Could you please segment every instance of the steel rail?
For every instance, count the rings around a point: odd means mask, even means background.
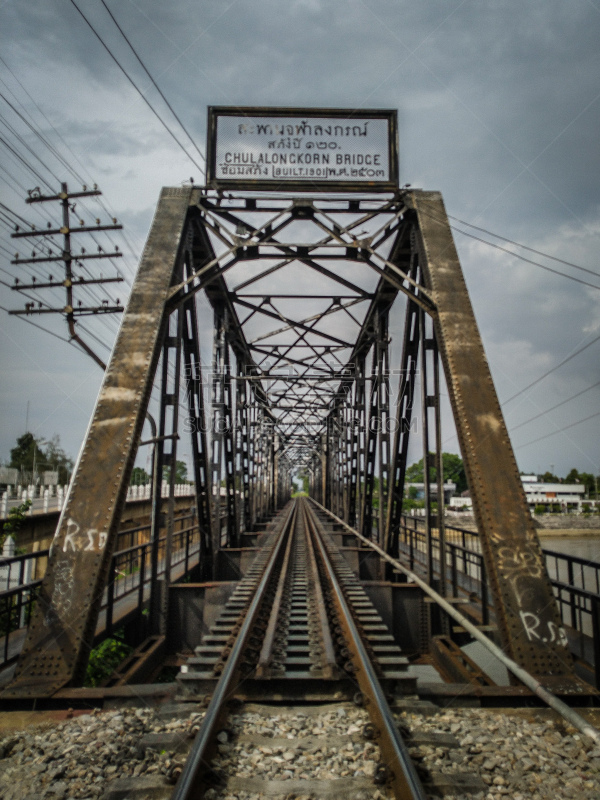
[[[314,505],[329,515],[332,519],[343,527],[418,585],[427,594],[451,617],[458,623],[500,661],[506,666],[508,670],[550,707],[556,711],[576,728],[600,745],[600,731],[579,714],[541,685],[541,683],[504,653],[505,652],[486,636],[469,620],[417,575],[406,567],[399,561],[388,555],[382,548],[362,535],[313,498],[309,498]]]
[[[240,669],[242,658],[253,627],[256,621],[265,592],[271,580],[276,563],[286,540],[286,535],[293,527],[297,513],[297,503],[293,503],[285,518],[280,533],[265,567],[258,586],[248,608],[238,635],[213,694],[187,760],[170,800],[199,800],[203,790],[203,781],[205,774],[210,768],[210,762],[216,743],[216,736],[226,713],[226,703],[230,698],[240,676]]]
[[[261,678],[266,678],[270,677],[272,658],[280,612],[285,590],[287,573],[289,568],[290,560],[293,544],[293,534],[290,534],[288,537],[281,571],[275,596],[271,608],[269,621],[266,629],[260,654],[256,670],[256,677]]]
[[[334,647],[328,620],[322,588],[319,579],[316,556],[311,535],[306,534],[307,555],[307,574],[309,585],[313,592],[318,622],[320,629],[323,654],[323,663],[322,667],[324,678],[334,678],[338,673]],[[307,532],[310,524],[306,503],[302,503],[301,508]]]
[[[400,735],[398,728],[356,625],[354,619],[332,565],[327,550],[319,532],[319,524],[312,508],[303,500],[306,516],[315,546],[325,570],[333,595],[333,599],[338,610],[340,624],[343,629],[356,671],[355,676],[361,691],[366,699],[366,709],[379,733],[378,743],[385,761],[385,765],[391,773],[391,783],[395,797],[401,800],[426,800],[426,794],[411,759],[406,746]]]

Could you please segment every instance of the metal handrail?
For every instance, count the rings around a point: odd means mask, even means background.
[[[444,611],[464,628],[472,637],[478,641],[503,664],[511,673],[549,706],[555,710],[575,727],[598,744],[600,744],[600,731],[545,688],[531,675],[505,654],[503,650],[494,643],[469,620],[417,575],[406,567],[399,561],[388,555],[384,550],[361,534],[311,497],[311,502],[327,514],[366,545],[376,552],[385,560],[413,581],[441,607]]]

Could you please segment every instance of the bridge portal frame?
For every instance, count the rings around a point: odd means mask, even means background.
[[[210,577],[217,549],[236,545],[240,533],[275,510],[299,465],[306,469],[314,496],[348,522],[360,520],[363,536],[379,538],[393,557],[397,554],[398,531],[418,371],[421,375],[423,421],[434,411],[435,466],[442,481],[438,361],[443,365],[492,590],[500,640],[508,655],[548,686],[568,691],[575,682],[571,658],[485,355],[440,193],[412,190],[371,201],[355,197],[330,200],[327,208],[318,196],[273,200],[247,195],[223,201],[222,194],[200,189],[163,189],[140,267],[58,526],[46,574],[14,680],[4,696],[48,696],[64,686],[82,682],[120,516],[161,351],[174,347],[175,365],[181,363],[181,339],[187,374],[188,409],[204,431],[204,405],[194,296],[203,290],[215,311],[217,339],[213,369],[213,419],[226,419],[223,435],[213,435],[209,460],[206,436],[196,437],[193,449],[205,575]],[[303,263],[353,293],[344,302],[339,296],[315,319],[297,321],[276,312],[267,294],[259,306],[228,288],[224,276],[235,264],[258,259],[275,261],[261,276],[291,262]],[[399,294],[406,295],[407,305],[394,443],[383,420],[390,418],[388,312]],[[292,347],[272,348],[247,341],[238,308],[278,320],[297,337]],[[354,344],[318,326],[325,317],[363,301],[370,302]],[[327,266],[328,258],[363,263],[378,275],[377,289],[370,293]],[[291,409],[266,388],[276,373],[263,366],[269,356],[274,364],[290,363],[300,370],[283,381],[295,403]],[[278,237],[293,221],[315,225],[325,235],[317,242],[282,242]],[[297,381],[330,388],[325,406],[313,392],[305,403],[293,387]],[[177,424],[175,413],[169,454],[159,449],[159,464],[175,465]],[[221,532],[220,507],[223,456],[225,461],[226,524]],[[346,362],[333,369],[324,359],[337,350],[352,350]],[[363,224],[385,218],[385,223],[365,238],[354,232]],[[380,478],[377,534],[372,526],[376,472]],[[236,391],[231,390],[230,350],[236,361]],[[285,355],[298,346],[309,349],[306,359]],[[428,488],[428,526],[431,536],[435,522]],[[163,388],[163,408],[177,401]],[[302,419],[316,419],[319,435]],[[336,219],[345,213],[351,221],[342,226]],[[217,255],[209,236],[223,245]],[[431,463],[425,436],[425,464]],[[328,343],[315,345],[314,336]]]

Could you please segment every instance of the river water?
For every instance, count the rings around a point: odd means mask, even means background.
[[[600,562],[600,530],[586,532],[586,535],[578,535],[577,531],[569,532],[557,532],[550,535],[545,535],[543,530],[538,530],[542,547],[544,550],[551,550],[591,561]]]

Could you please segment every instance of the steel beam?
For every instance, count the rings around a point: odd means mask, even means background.
[[[425,284],[433,294],[437,308],[434,324],[477,521],[484,558],[494,598],[494,604],[502,646],[510,657],[532,674],[544,677],[573,675],[573,665],[567,646],[567,641],[547,573],[538,537],[527,504],[519,473],[456,251],[441,194],[437,192],[412,191],[408,196],[418,218],[420,259]]]
[[[6,697],[48,696],[62,687],[82,680],[93,638],[113,548],[165,330],[165,303],[182,247],[192,189],[163,189],[138,272],[82,450],[78,459],[71,484],[50,551],[49,563],[13,682],[2,694]]]

